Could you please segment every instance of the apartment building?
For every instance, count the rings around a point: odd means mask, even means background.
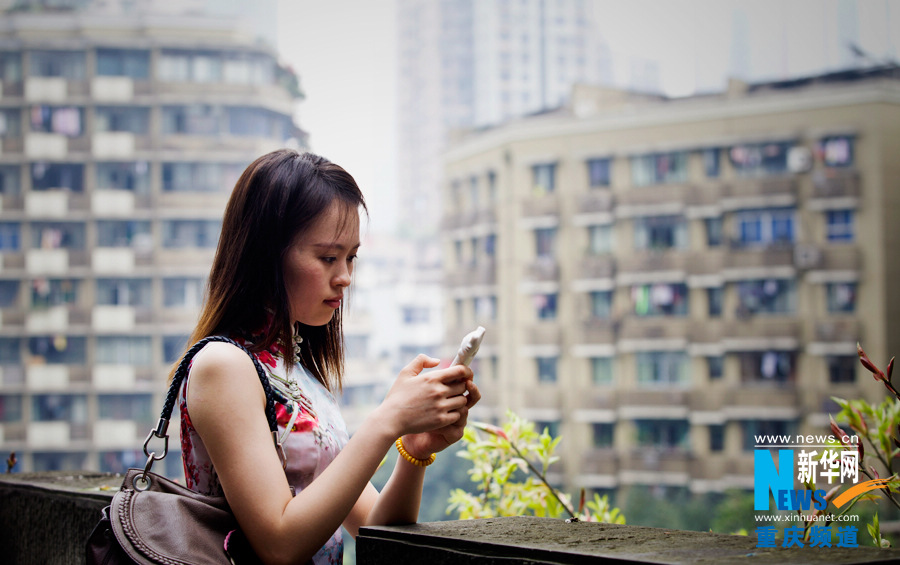
[[[489,330],[475,366],[484,399],[472,418],[499,420],[508,407],[564,436],[558,478],[570,487],[611,488],[632,484],[672,486],[705,493],[752,486],[755,434],[828,433],[828,415],[838,411],[831,397],[880,399],[883,390],[855,360],[858,341],[879,364],[900,352],[900,296],[895,290],[900,204],[900,70],[892,67],[849,71],[782,82],[747,84],[734,81],[720,94],[677,99],[577,86],[568,106],[469,135],[445,153],[443,237],[448,350],[478,323]]]
[[[273,50],[250,35],[238,32],[232,20],[191,15],[172,17],[110,11],[92,12],[86,10],[22,10],[4,13],[0,19],[0,451],[17,453],[19,471],[70,469],[118,471],[145,461],[138,449],[160,410],[168,367],[179,355],[196,318],[230,190],[242,170],[258,155],[284,145],[305,146],[305,134],[292,122],[293,107],[298,91],[296,76],[280,67]],[[177,455],[166,459],[171,474],[181,474]]]

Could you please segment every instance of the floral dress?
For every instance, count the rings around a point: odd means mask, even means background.
[[[278,432],[287,460],[286,474],[289,485],[298,493],[308,486],[333,460],[348,441],[348,433],[334,396],[298,362],[287,375],[281,350],[276,344],[272,349],[256,354],[272,385],[276,401],[276,417]],[[192,425],[184,393],[190,378],[190,371],[178,397],[181,414],[181,443],[186,485],[196,492],[209,495],[223,496],[222,487],[202,440]],[[342,564],[343,545],[341,527],[313,557],[312,564]],[[248,345],[250,341],[235,337],[236,342]],[[299,338],[295,338],[295,348],[299,346]]]

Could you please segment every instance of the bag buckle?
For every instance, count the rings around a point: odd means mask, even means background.
[[[143,447],[144,454],[148,459],[142,474],[138,476],[143,482],[148,484],[147,476],[154,461],[162,460],[166,457],[168,450],[168,442],[169,438],[167,432],[169,422],[168,419],[161,418],[158,423],[156,428],[152,429],[145,440]],[[159,438],[164,440],[163,453],[158,456],[155,451],[149,451],[149,443],[154,437]]]

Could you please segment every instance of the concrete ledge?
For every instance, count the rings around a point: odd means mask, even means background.
[[[85,564],[85,544],[88,536],[100,518],[100,510],[109,503],[114,493],[121,485],[122,477],[110,474],[77,474],[69,472],[0,475],[0,547],[2,551],[1,562],[22,565],[71,564]]]
[[[870,547],[848,548],[810,548],[770,549],[756,548],[756,540],[749,537],[620,525],[589,523],[566,524],[564,520],[528,517],[426,523],[404,526],[363,528],[357,540],[357,559],[359,564],[376,565],[403,563],[426,563],[430,565],[442,565],[474,563],[491,565],[582,564],[673,564],[680,563],[703,564],[817,564],[900,563],[900,550]],[[867,541],[860,537],[861,545]]]

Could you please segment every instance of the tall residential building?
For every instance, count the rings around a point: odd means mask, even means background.
[[[161,408],[167,370],[180,353],[195,322],[230,189],[247,164],[262,153],[286,145],[305,146],[305,134],[292,122],[297,77],[279,67],[274,51],[225,19],[183,14],[177,17],[94,11],[89,7],[71,11],[13,10],[0,16],[0,365],[0,452],[16,451],[22,472],[55,469],[119,470],[144,461],[138,449]],[[171,474],[180,474],[178,457],[167,458]]]
[[[439,187],[441,182],[440,155],[454,129],[494,125],[512,118],[557,107],[565,101],[574,83],[600,83],[611,80],[611,59],[594,22],[594,3],[589,0],[439,0],[398,0],[399,88],[398,175],[401,224],[415,237],[433,236],[436,232],[435,216],[440,214]]]
[[[473,418],[502,419],[506,406],[564,436],[559,478],[572,487],[613,488],[630,484],[673,486],[703,492],[752,486],[754,436],[766,434],[828,433],[828,416],[839,411],[831,397],[880,399],[884,389],[857,363],[857,341],[880,364],[900,352],[900,268],[893,246],[900,236],[900,186],[900,70],[891,67],[841,72],[787,81],[748,85],[735,81],[721,94],[673,100],[578,86],[568,107],[469,135],[447,151],[442,231],[450,331],[446,346],[478,323],[488,329],[475,369],[484,398]]]

